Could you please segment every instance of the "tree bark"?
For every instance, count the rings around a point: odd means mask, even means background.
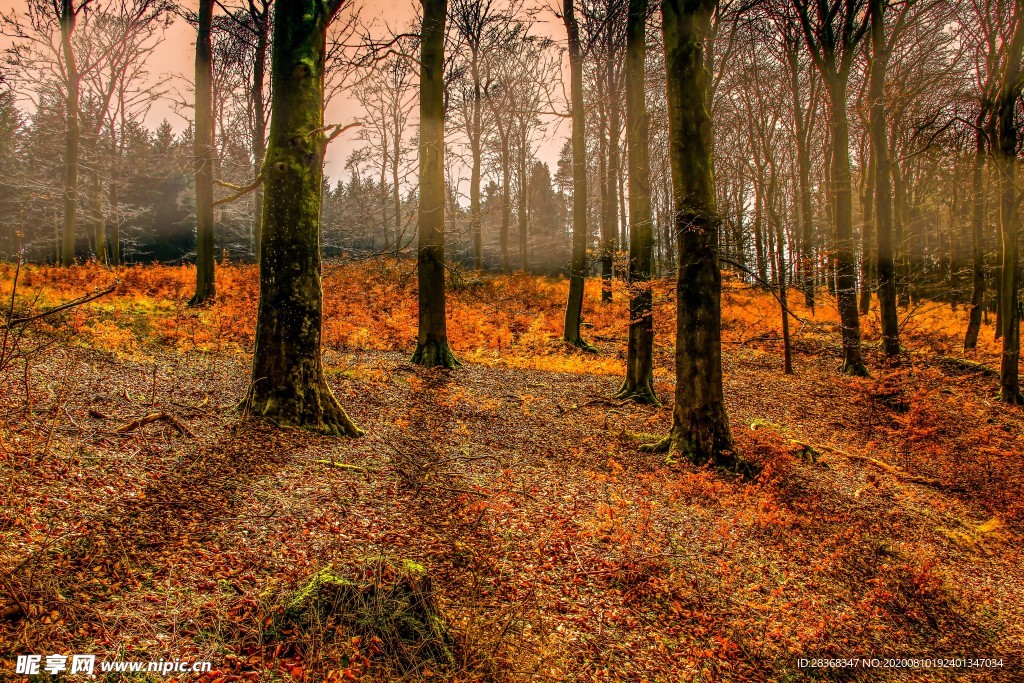
[[[279,424],[299,426],[330,435],[355,436],[362,434],[337,401],[324,377],[321,358],[322,299],[320,244],[320,215],[323,186],[323,160],[327,142],[323,128],[323,85],[327,28],[334,12],[320,0],[277,0],[272,53],[272,117],[266,160],[266,185],[260,270],[260,295],[251,386],[244,407]]]
[[[194,173],[195,177],[197,236],[196,249],[197,260],[196,289],[189,305],[200,305],[215,296],[214,273],[214,218],[213,195],[214,154],[213,143],[212,46],[211,40],[213,0],[200,0],[198,14],[198,26],[195,61],[195,88]]]
[[[714,0],[662,0],[663,32],[666,56],[669,140],[676,214],[679,271],[677,293],[676,385],[672,432],[665,440],[648,448],[681,452],[684,457],[698,465],[709,462],[732,469],[738,466],[724,400],[721,343],[721,275],[718,258],[718,235],[720,220],[716,210],[712,156],[713,133],[708,101],[710,76],[705,63],[704,40],[710,25]]]
[[[884,80],[888,59],[884,29],[884,0],[870,0],[872,57],[870,68],[870,97],[871,101],[870,122],[875,191],[874,209],[877,238],[877,261],[878,295],[885,355],[892,361],[900,356],[899,327],[897,313],[896,275],[892,241],[892,193],[884,98]]]
[[[570,89],[572,130],[571,135],[573,158],[572,256],[570,268],[569,289],[563,327],[563,340],[588,350],[596,350],[581,337],[582,310],[587,260],[587,179],[585,113],[583,87],[582,52],[577,21],[575,15],[574,0],[563,0],[563,20],[567,32],[570,69]]]
[[[454,368],[459,364],[449,347],[446,322],[445,279],[445,251],[444,104],[444,46],[447,0],[423,0],[424,13],[421,35],[419,176],[420,198],[418,214],[418,257],[417,261],[419,318],[418,342],[411,362],[427,367]]]
[[[649,122],[645,98],[646,22],[648,0],[630,0],[627,19],[625,88],[626,92],[626,126],[628,163],[629,239],[629,263],[630,319],[625,380],[615,397],[653,405],[660,405],[653,385],[653,346],[654,334],[652,313],[653,307],[650,281],[652,268],[653,236],[650,178],[649,141]]]

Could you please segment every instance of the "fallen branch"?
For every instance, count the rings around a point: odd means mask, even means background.
[[[325,459],[319,459],[314,462],[327,465],[337,468],[354,471],[363,472],[368,471],[364,467],[341,462]]]
[[[979,362],[947,356],[937,356],[932,359],[938,364],[952,367],[958,370],[971,373],[977,373],[987,377],[994,377],[999,375],[999,371],[989,366]]]
[[[850,453],[828,445],[816,447],[820,450],[827,450],[843,456],[849,459],[868,463],[904,482],[926,486],[940,490],[952,492],[966,492],[963,487],[948,486],[939,480],[923,476],[910,474],[901,468],[891,465],[873,457]]]
[[[758,418],[751,423],[750,430],[756,430],[760,428],[769,428],[786,437],[796,446],[800,448],[802,459],[817,463],[817,454],[821,451],[829,451],[845,457],[849,459],[868,463],[904,482],[917,484],[949,492],[966,492],[965,488],[946,485],[939,480],[909,473],[904,470],[872,457],[848,452],[830,445],[814,445],[792,437],[788,429],[769,421]]]
[[[143,417],[126,424],[116,430],[119,433],[128,433],[146,425],[159,421],[163,421],[168,423],[181,434],[194,437],[194,433],[183,423],[177,417],[165,412],[157,412],[148,414]]]

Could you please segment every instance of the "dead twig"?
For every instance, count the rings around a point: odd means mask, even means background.
[[[165,412],[153,412],[120,427],[115,431],[122,434],[128,433],[146,425],[159,421],[163,421],[168,423],[180,434],[192,437],[196,436],[186,425],[173,415]]]

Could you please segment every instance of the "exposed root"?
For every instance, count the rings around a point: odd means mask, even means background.
[[[1019,389],[1015,388],[1001,387],[998,396],[998,400],[1008,405],[1016,405],[1014,406],[1024,405],[1024,395]]]
[[[840,374],[858,377],[870,377],[870,375],[865,364],[861,361],[856,361],[848,359],[843,362],[839,369]]]
[[[735,451],[722,449],[713,454],[703,454],[698,452],[674,431],[659,441],[640,446],[640,451],[647,453],[664,453],[668,454],[679,453],[689,462],[699,467],[704,465],[710,461],[718,468],[731,473],[737,474],[746,479],[754,479],[760,472],[760,467],[754,463],[741,458]]]
[[[321,385],[304,391],[291,393],[286,397],[274,395],[257,395],[255,388],[239,407],[254,416],[266,419],[281,427],[295,427],[330,436],[359,438],[365,432],[355,425],[335,397],[325,382]]]
[[[447,369],[454,369],[460,366],[461,362],[456,358],[447,342],[430,341],[424,344],[419,343],[411,359],[411,363],[427,368],[440,367]]]
[[[599,351],[597,347],[587,342],[581,337],[574,340],[564,340],[577,348],[585,352],[597,354]]]
[[[650,381],[646,382],[643,386],[639,386],[627,379],[620,388],[613,396],[614,399],[622,401],[630,401],[635,403],[649,405],[657,407],[662,406],[656,394]]]

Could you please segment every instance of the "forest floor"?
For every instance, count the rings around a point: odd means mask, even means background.
[[[461,369],[429,372],[408,364],[416,315],[411,263],[369,263],[328,268],[324,359],[335,394],[367,435],[359,440],[333,439],[247,419],[235,409],[248,384],[257,285],[252,267],[220,268],[218,301],[207,309],[185,309],[191,272],[184,268],[30,270],[21,272],[16,315],[43,310],[116,281],[115,292],[35,324],[0,366],[0,678],[13,681],[16,654],[92,653],[97,659],[210,661],[214,670],[204,675],[107,674],[100,680],[193,681],[493,680],[498,681],[1018,681],[1024,679],[1024,501],[1024,409],[997,403],[992,325],[983,327],[981,348],[968,357],[958,350],[967,312],[924,303],[902,312],[907,352],[898,370],[881,363],[875,311],[863,319],[872,378],[841,377],[834,303],[822,301],[816,316],[794,303],[794,376],[782,374],[778,305],[770,295],[729,280],[724,301],[726,397],[738,449],[764,469],[752,483],[640,451],[638,445],[666,433],[671,423],[672,285],[656,284],[658,408],[612,402],[624,366],[627,292],[602,306],[595,283],[588,283],[587,332],[601,353],[585,354],[557,341],[565,284],[544,278],[452,276],[450,326]],[[444,656],[365,620],[336,615],[298,626],[282,620],[299,589],[326,567],[369,588],[409,562],[423,566],[444,628]],[[800,659],[895,658],[894,668],[808,668]],[[927,668],[903,668],[906,657],[940,661]],[[10,292],[14,271],[0,269],[0,291]],[[140,426],[131,423],[154,413],[170,416]]]

